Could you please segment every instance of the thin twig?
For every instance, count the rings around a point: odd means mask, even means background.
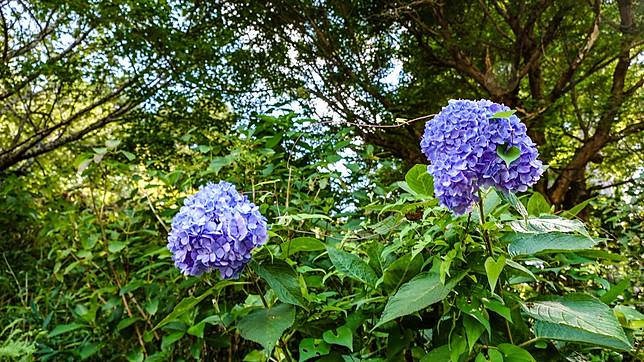
[[[390,124],[382,125],[378,124],[362,123],[352,122],[346,121],[341,123],[348,125],[356,126],[364,128],[397,128],[404,127],[413,123],[430,118],[434,117],[436,114],[426,115],[422,116],[396,124]],[[314,125],[331,124],[337,122],[334,120],[329,120],[327,121],[321,121],[311,124]]]
[[[485,222],[485,219],[483,203],[483,198],[480,189],[478,190],[479,202],[478,202],[480,217],[480,222],[482,235],[487,246],[488,252],[491,257],[494,257],[494,253],[492,247],[491,242],[487,233],[484,226]]]
[[[536,337],[522,343],[517,346],[522,348],[538,341],[542,339],[540,337]]]

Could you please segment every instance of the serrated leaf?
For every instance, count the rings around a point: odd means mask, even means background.
[[[505,256],[501,255],[496,262],[492,257],[488,257],[485,262],[484,265],[486,272],[489,285],[492,292],[494,292],[498,279],[503,269],[506,264],[506,260]]]
[[[305,308],[306,302],[302,294],[297,274],[288,264],[275,258],[272,263],[266,263],[260,264],[256,262],[252,261],[252,267],[259,276],[268,283],[271,288],[282,302],[300,306]]]
[[[511,163],[517,160],[520,156],[521,152],[519,148],[514,146],[508,148],[506,145],[498,145],[496,151],[498,156],[505,162],[508,168],[511,164]]]
[[[366,262],[356,255],[339,250],[331,246],[327,246],[327,252],[332,263],[339,272],[368,285],[375,286],[378,278],[375,272]]]
[[[563,297],[559,296],[546,297],[539,300],[523,303],[522,307],[527,314],[536,320],[535,327],[535,337],[546,338],[568,341],[588,343],[623,350],[630,350],[632,347],[617,319],[609,307],[596,298],[583,294],[569,294]]]
[[[440,283],[440,277],[438,272],[425,272],[418,275],[406,283],[402,285],[396,294],[389,298],[379,322],[376,324],[375,328],[396,318],[414,313],[442,300],[449,294],[454,287],[464,276],[465,272],[450,280],[444,285]]]
[[[587,236],[588,234],[584,224],[580,221],[575,219],[571,220],[562,218],[555,216],[548,216],[550,217],[534,218],[530,218],[522,220],[515,220],[508,223],[509,226],[515,231],[521,233],[534,233],[541,234],[539,233],[560,232],[567,233],[578,232]]]
[[[267,309],[262,309],[252,312],[240,320],[236,326],[243,338],[256,342],[262,345],[269,356],[284,332],[293,325],[295,318],[295,307],[289,304],[279,304]]]
[[[512,233],[507,235],[504,240],[509,241],[508,251],[511,256],[526,255],[534,255],[540,253],[547,253],[570,252],[580,250],[589,249],[596,245],[598,241],[584,236],[555,232],[552,233],[538,234]]]
[[[516,114],[516,110],[509,110],[507,111],[500,111],[493,114],[490,118],[494,119],[495,118],[507,118],[511,117],[515,112]]]
[[[330,330],[323,332],[323,340],[329,344],[332,344],[344,346],[348,348],[353,352],[353,334],[350,328],[344,326],[340,326],[342,327],[338,327],[336,331]]]
[[[417,164],[410,169],[405,176],[405,180],[410,189],[419,195],[423,195],[432,197],[434,192],[433,177],[427,173],[427,165]]]

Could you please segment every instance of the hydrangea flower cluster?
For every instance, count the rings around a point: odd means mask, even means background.
[[[469,100],[450,100],[448,105],[426,124],[421,143],[421,149],[431,163],[428,167],[428,172],[434,177],[435,193],[443,205],[457,214],[462,214],[469,210],[471,206],[479,200],[477,194],[480,187],[491,186],[506,192],[526,191],[528,187],[537,182],[543,171],[536,146],[526,133],[526,126],[514,115],[502,118],[491,118],[499,112],[509,111],[509,107],[486,100],[473,101]],[[513,147],[519,148],[519,157],[508,165],[497,153],[497,149],[506,152]]]
[[[173,219],[167,246],[177,267],[186,275],[198,275],[218,268],[222,279],[236,278],[250,260],[252,250],[267,241],[267,219],[260,214],[258,207],[237,192],[233,184],[222,181],[217,184],[210,183],[201,187],[197,193],[186,198],[182,207]]]

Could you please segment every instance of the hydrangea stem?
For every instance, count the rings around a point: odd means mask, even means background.
[[[479,188],[478,193],[479,201],[478,203],[480,219],[481,232],[484,240],[486,244],[488,252],[489,255],[493,257],[494,255],[491,242],[488,235],[484,225],[486,221],[485,218],[483,200],[483,196]]]

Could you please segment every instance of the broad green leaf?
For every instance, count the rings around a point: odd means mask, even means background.
[[[378,278],[375,272],[366,262],[356,255],[339,250],[332,246],[327,246],[327,250],[330,260],[338,271],[361,282],[374,287]]]
[[[126,359],[130,362],[143,362],[145,357],[143,351],[139,349],[128,352],[126,355]]]
[[[532,255],[540,253],[548,253],[567,252],[579,250],[589,249],[596,245],[598,241],[584,236],[555,232],[550,233],[540,234],[513,233],[508,235],[504,240],[509,241],[508,251],[511,256],[524,255]]]
[[[467,343],[466,338],[457,333],[453,333],[450,339],[450,362],[459,362],[462,355],[466,352],[467,348]]]
[[[444,285],[440,283],[440,277],[438,272],[425,272],[418,275],[405,284],[403,284],[395,295],[389,298],[379,322],[376,324],[375,328],[396,318],[414,313],[442,300],[449,294],[454,287],[464,276],[464,272],[449,281]]]
[[[462,295],[457,298],[456,303],[457,307],[464,313],[470,316],[479,322],[485,329],[488,333],[488,337],[492,336],[491,335],[491,326],[489,320],[489,316],[487,312],[482,307],[480,303],[480,299],[475,297],[473,298],[467,297]]]
[[[127,242],[113,241],[108,244],[108,249],[110,253],[116,253],[120,251],[126,247],[127,246]]]
[[[483,352],[479,352],[475,358],[475,362],[505,362],[501,351],[493,349],[489,349],[485,352],[487,352],[487,358],[486,356]]]
[[[556,216],[548,216],[550,217],[534,218],[530,218],[522,220],[515,220],[508,223],[509,226],[515,231],[521,233],[534,233],[541,234],[539,233],[560,232],[567,233],[578,232],[587,236],[587,231],[584,225],[581,221],[574,219],[573,220],[561,218]]]
[[[348,348],[353,352],[353,334],[351,329],[345,326],[342,326],[337,328],[335,332],[331,330],[325,331],[323,334],[323,340],[329,344],[332,344],[344,346]]]
[[[157,310],[158,310],[159,300],[158,298],[153,298],[155,299],[150,300],[145,304],[144,308],[147,313],[152,315],[156,314]]]
[[[262,264],[252,261],[252,267],[259,276],[268,283],[271,288],[282,302],[299,306],[306,307],[306,302],[302,294],[299,282],[298,276],[294,270],[285,262],[275,258],[272,263],[268,262]]]
[[[423,195],[432,197],[434,192],[433,177],[427,173],[427,165],[417,164],[410,169],[405,176],[405,180],[410,189],[419,195]]]
[[[122,150],[118,151],[125,156],[128,160],[129,161],[133,161],[136,157],[133,153],[126,151]]]
[[[527,218],[529,215],[527,210],[523,204],[517,197],[515,194],[510,192],[508,193],[501,191],[497,193],[502,199],[513,207],[522,217]]]
[[[235,158],[230,156],[225,156],[227,157],[218,157],[212,160],[208,167],[208,171],[213,172],[216,176],[220,171],[221,169],[228,166],[234,162]]]
[[[161,347],[162,350],[166,350],[173,344],[179,340],[185,335],[185,331],[176,331],[164,336],[163,336],[162,340]]]
[[[219,315],[213,315],[203,319],[199,323],[195,324],[188,329],[187,333],[200,338],[203,338],[204,330],[206,324],[216,325],[217,324],[224,324]]]
[[[79,354],[79,355],[83,361],[84,360],[88,358],[97,353],[100,349],[100,345],[97,343],[89,343],[80,349]]]
[[[422,358],[419,362],[429,362],[446,361],[450,361],[450,354],[451,354],[449,345],[446,344],[439,347],[433,349]]]
[[[50,338],[66,333],[82,328],[88,327],[88,326],[84,324],[70,323],[72,324],[57,325],[48,335],[49,339]]]
[[[219,291],[227,286],[234,285],[240,285],[249,284],[246,282],[241,282],[229,280],[222,280],[199,296],[200,297],[187,297],[183,299],[174,307],[173,311],[157,324],[153,329],[153,331],[167,324],[172,321],[178,319],[182,315],[187,312],[191,310],[205,298],[215,292]]]
[[[522,348],[515,345],[506,343],[502,343],[497,346],[498,350],[503,354],[504,362],[536,362],[536,361],[529,352]]]
[[[490,118],[494,119],[495,118],[507,118],[511,117],[515,112],[516,114],[516,110],[509,110],[507,111],[500,111],[493,114]]]
[[[317,251],[325,249],[325,244],[318,239],[311,237],[298,237],[291,240],[285,242],[280,245],[281,250],[287,257],[292,255],[301,251]]]
[[[625,278],[617,284],[613,286],[603,295],[600,298],[601,301],[607,304],[609,304],[616,300],[618,296],[626,290],[630,286],[630,282],[628,278]]]
[[[124,319],[120,321],[119,322],[116,327],[118,331],[122,330],[130,326],[136,322],[142,320],[142,318],[137,316],[133,316]]]
[[[469,352],[471,353],[476,343],[479,338],[483,333],[485,331],[485,327],[480,323],[472,317],[468,315],[464,315],[462,320],[469,347]]]
[[[308,338],[303,338],[299,345],[299,354],[300,352],[299,362],[303,362],[312,358],[323,356],[329,354],[331,348],[324,340],[320,339]]]
[[[121,143],[121,141],[119,140],[107,140],[105,141],[105,145],[108,149],[112,149],[118,147]]]
[[[236,326],[242,337],[248,340],[254,341],[262,345],[269,356],[284,332],[293,325],[295,318],[295,307],[289,304],[279,304],[267,309],[255,310],[237,322]]]
[[[506,264],[506,260],[505,256],[501,255],[496,262],[493,257],[488,257],[484,264],[488,280],[488,282],[492,292],[494,292],[498,279],[503,269]]]
[[[528,213],[535,216],[539,216],[542,214],[549,214],[551,211],[551,207],[547,200],[542,194],[538,192],[534,192],[528,201],[527,206]]]
[[[496,151],[498,156],[505,162],[507,167],[508,167],[515,161],[520,157],[520,148],[513,146],[508,148],[506,145],[498,145]]]
[[[632,329],[644,329],[644,315],[631,306],[617,305],[613,310],[614,314],[625,328]]]
[[[588,199],[578,204],[569,210],[564,211],[563,214],[570,217],[574,217],[578,214],[585,208],[589,205],[590,202],[596,199],[596,197],[595,197]]]
[[[529,269],[522,265],[516,262],[511,259],[506,259],[506,265],[514,269],[521,271],[531,277],[534,281],[538,280],[536,276]]]
[[[422,256],[418,256],[412,259],[411,254],[406,254],[396,260],[387,267],[383,274],[383,283],[387,290],[393,292],[395,288],[411,279],[411,278],[419,273],[424,263]]]
[[[559,296],[546,297],[539,300],[523,303],[522,307],[527,314],[536,320],[535,327],[535,337],[545,338],[576,342],[583,342],[623,350],[630,350],[632,346],[620,324],[610,308],[599,300],[588,295],[582,294],[569,294],[563,297]]]
[[[511,309],[503,304],[499,301],[495,299],[491,299],[483,298],[482,301],[485,307],[489,310],[493,311],[501,316],[510,322],[512,322]]]

